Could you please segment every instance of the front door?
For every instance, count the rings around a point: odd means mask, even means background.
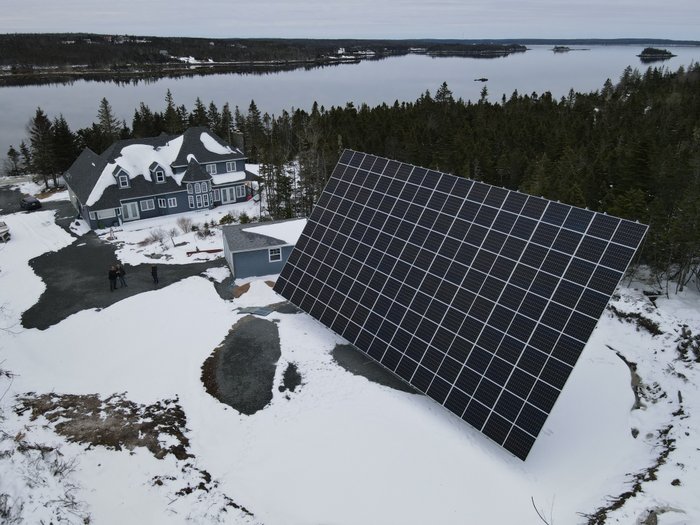
[[[122,205],[122,216],[124,221],[128,221],[138,219],[140,218],[138,204],[137,202],[131,202]]]

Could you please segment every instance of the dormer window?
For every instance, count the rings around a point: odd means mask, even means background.
[[[216,164],[206,164],[206,172],[210,175],[218,174],[217,173],[217,169]]]
[[[118,176],[118,180],[119,188],[128,188],[130,187],[129,183],[129,179],[128,175],[122,173]]]
[[[157,170],[155,173],[155,177],[156,183],[161,183],[165,182],[165,175],[163,171],[164,170]]]
[[[229,161],[230,162],[226,162],[226,172],[232,172],[236,171],[235,168],[235,162]]]

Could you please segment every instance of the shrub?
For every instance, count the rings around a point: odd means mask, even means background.
[[[244,212],[239,215],[239,222],[242,224],[247,224],[251,222],[251,220],[249,216]]]
[[[193,222],[191,218],[187,217],[179,217],[176,222],[177,226],[179,227],[183,234],[191,231]]]
[[[237,222],[237,219],[233,217],[230,213],[225,214],[227,215],[222,216],[219,222],[220,225],[224,225],[231,224]]]

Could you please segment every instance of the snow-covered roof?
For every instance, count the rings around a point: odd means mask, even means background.
[[[200,135],[200,139],[205,148],[209,151],[216,154],[223,155],[231,153],[235,153],[233,149],[216,141],[208,132],[202,132]]]
[[[162,167],[166,177],[173,177],[174,174],[170,166],[178,154],[182,145],[183,137],[179,136],[171,140],[161,147],[156,147],[144,144],[134,144],[126,146],[121,150],[121,155],[106,165],[95,184],[85,204],[90,207],[99,200],[107,187],[112,186],[118,183],[113,174],[116,167],[120,167],[130,180],[142,175],[146,181],[152,182],[150,167],[154,162]]]
[[[295,245],[306,224],[307,219],[293,219],[289,220],[276,221],[259,224],[244,224],[227,225],[222,228],[223,237],[231,252],[235,253],[256,250],[278,246]]]
[[[298,240],[306,224],[307,218],[294,220],[282,221],[245,228],[242,231],[256,234],[283,240],[288,244],[295,244]]]
[[[215,185],[225,184],[227,183],[240,182],[246,180],[246,171],[237,171],[234,172],[219,174],[212,176],[212,183]]]
[[[66,182],[83,205],[108,208],[118,206],[120,201],[127,194],[118,191],[117,175],[126,174],[130,180],[129,198],[152,194],[152,174],[156,166],[161,168],[165,176],[164,186],[159,186],[160,190],[177,191],[183,182],[184,169],[193,161],[201,165],[216,162],[245,161],[245,156],[241,151],[228,145],[208,129],[203,127],[194,127],[177,136],[162,135],[157,137],[137,139],[120,140],[108,147],[102,154],[98,155],[88,149],[84,150],[66,173]],[[247,173],[242,170],[229,174],[223,174],[217,177],[216,184],[241,182],[247,179]]]

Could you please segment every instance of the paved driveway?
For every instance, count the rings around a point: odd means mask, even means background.
[[[34,271],[46,284],[46,289],[37,302],[22,315],[22,325],[27,328],[45,329],[82,310],[107,307],[127,297],[156,289],[151,278],[151,264],[125,265],[127,286],[110,293],[107,273],[110,266],[117,263],[114,244],[102,240],[90,231],[70,245],[56,252],[47,252],[29,262]],[[202,274],[207,268],[225,266],[223,259],[207,262],[182,265],[158,264],[159,274],[159,287],[164,287],[188,277]],[[43,203],[42,209],[56,209],[56,224],[70,232],[69,225],[77,213],[68,200]],[[0,213],[5,214],[21,212],[19,205],[21,192],[0,186]],[[226,298],[232,298],[227,289],[230,279],[215,285],[219,294]]]

